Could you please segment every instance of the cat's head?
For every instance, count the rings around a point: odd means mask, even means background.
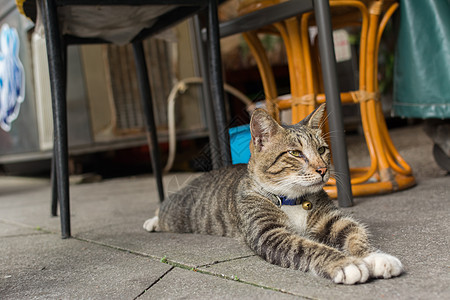
[[[266,111],[259,109],[253,113],[250,124],[252,139],[250,144],[251,156],[248,167],[252,175],[265,190],[273,194],[286,196],[292,198],[300,197],[305,194],[317,192],[321,190],[330,177],[330,150],[322,135],[321,126],[325,108],[324,103],[302,121],[294,125],[279,125]]]

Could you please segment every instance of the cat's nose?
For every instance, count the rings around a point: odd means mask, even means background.
[[[317,168],[316,171],[318,173],[323,177],[324,177],[325,173],[326,175],[327,169],[326,167],[319,167],[321,168]]]

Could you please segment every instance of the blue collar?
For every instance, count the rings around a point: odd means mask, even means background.
[[[311,210],[313,207],[312,203],[305,198],[307,197],[303,196],[302,197],[295,199],[289,199],[288,197],[284,196],[276,196],[278,200],[277,206],[280,208],[284,205],[291,205],[289,206],[297,205],[301,205],[304,210]]]
[[[297,205],[301,205],[304,210],[311,210],[313,207],[312,203],[310,201],[309,202],[305,196],[303,196],[299,198],[294,199],[290,199],[285,196],[276,196],[276,197],[278,201],[277,205],[280,209],[283,205],[293,206]]]
[[[278,206],[280,207],[284,205],[294,206],[295,205],[300,205],[305,200],[304,197],[302,197],[294,199],[287,198],[286,196],[276,196],[278,200]]]

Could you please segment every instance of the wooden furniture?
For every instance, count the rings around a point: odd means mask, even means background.
[[[333,29],[352,26],[360,28],[359,90],[340,93],[342,103],[358,103],[360,107],[362,125],[371,161],[370,166],[350,169],[353,196],[360,196],[385,193],[404,189],[413,186],[415,182],[411,168],[400,155],[394,146],[389,135],[382,111],[378,86],[377,76],[378,50],[382,34],[389,19],[398,7],[398,3],[391,0],[330,0]],[[323,92],[322,77],[320,70],[321,61],[315,55],[315,48],[310,44],[309,27],[317,23],[317,19],[311,11],[273,24],[269,27],[260,28],[243,34],[256,60],[262,79],[266,96],[267,106],[272,114],[277,118],[279,110],[292,108],[292,122],[295,123],[301,120],[319,104],[325,102],[326,98]],[[279,100],[273,74],[263,47],[257,36],[260,31],[280,34],[285,45],[289,68],[291,92],[291,99]],[[278,0],[264,1],[242,0],[240,11],[243,14],[269,6],[282,1]],[[336,167],[338,181],[335,177],[330,179],[325,189],[331,197],[337,197],[336,183],[338,185],[341,176]],[[333,163],[337,166],[340,162],[333,152]],[[336,112],[328,108],[329,119]],[[336,128],[332,128],[332,137],[336,132]]]
[[[304,0],[274,1],[270,0],[262,5],[257,4],[256,9],[228,21],[220,24],[220,33],[221,37],[244,32],[250,43],[253,52],[257,60],[263,82],[267,100],[267,109],[277,118],[278,103],[273,76],[262,46],[256,36],[255,32],[267,27],[272,33],[276,24],[291,23],[302,16],[310,15],[313,10],[316,17],[321,65],[320,68],[323,80],[323,89],[327,98],[327,108],[329,112],[328,120],[333,132],[331,139],[334,160],[335,170],[340,176],[340,180],[336,182],[336,192],[340,206],[344,207],[353,206],[347,153],[344,137],[341,103],[338,88],[333,44],[331,28],[329,0]],[[291,58],[301,59],[301,48],[290,50]],[[290,67],[291,79],[293,73],[302,72],[301,68],[297,69]]]

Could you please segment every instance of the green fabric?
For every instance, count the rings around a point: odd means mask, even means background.
[[[397,116],[419,118],[450,118],[450,0],[400,0],[400,25],[395,58],[393,114]]]

